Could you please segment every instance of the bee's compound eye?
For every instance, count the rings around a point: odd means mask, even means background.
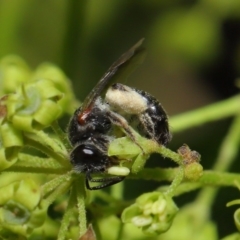
[[[76,172],[96,172],[94,173],[104,172],[109,162],[108,157],[105,153],[101,151],[94,145],[90,143],[91,144],[81,144],[75,147],[70,155],[70,160],[73,167]]]
[[[98,161],[98,160],[101,156],[101,155],[98,149],[97,150],[94,146],[90,145],[81,144],[75,148],[71,154],[71,161],[73,165],[80,163],[78,162],[83,162],[87,161],[91,162]]]

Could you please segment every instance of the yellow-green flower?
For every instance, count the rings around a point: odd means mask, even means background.
[[[58,118],[62,111],[61,107],[58,102],[63,97],[63,93],[58,90],[50,80],[42,79],[35,82],[25,84],[18,88],[15,94],[10,94],[6,102],[7,110],[7,117],[8,121],[12,123],[14,127],[20,130],[31,132],[35,130],[39,130],[49,126],[52,122]]]
[[[52,81],[57,89],[65,95],[60,99],[59,103],[61,106],[63,110],[63,112],[66,112],[72,114],[74,110],[77,106],[74,106],[75,100],[70,80],[67,77],[62,70],[55,65],[50,63],[44,63],[39,66],[38,67],[33,74],[32,79],[34,81],[41,79],[44,79]]]
[[[3,122],[2,124],[0,120],[0,171],[10,167],[11,166],[17,161],[18,157],[18,153],[23,145],[24,145],[22,133],[21,131],[15,128],[14,128],[12,124],[8,122]]]
[[[132,223],[137,227],[142,228],[144,233],[150,235],[159,234],[165,232],[169,229],[176,214],[178,210],[177,206],[175,204],[171,198],[167,196],[160,192],[153,192],[149,193],[145,193],[136,199],[136,203],[130,206],[123,211],[122,218],[123,223]]]
[[[26,236],[30,234],[35,228],[40,226],[44,223],[46,215],[46,209],[39,207],[41,196],[40,187],[32,180],[30,178],[19,181],[16,181],[9,184],[0,188],[0,224],[2,228],[1,230],[8,231],[19,235]]]

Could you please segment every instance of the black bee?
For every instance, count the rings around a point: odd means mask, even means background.
[[[134,125],[139,132],[147,137],[155,140],[160,144],[165,145],[170,141],[171,137],[169,131],[167,115],[158,101],[146,92],[139,90],[117,83],[112,85],[107,91],[105,101],[100,96],[113,77],[138,54],[141,52],[141,45],[144,39],[142,39],[120,57],[108,70],[88,95],[81,106],[75,112],[68,125],[68,137],[73,147],[69,157],[75,171],[86,174],[86,185],[87,189],[94,190],[101,189],[119,182],[126,177],[117,175],[112,177],[96,178],[92,178],[92,174],[105,173],[111,167],[119,164],[119,160],[115,157],[109,157],[107,154],[109,143],[115,138],[111,133],[113,126],[118,126],[123,129],[126,135],[128,136],[137,144],[129,124]],[[102,184],[91,187],[89,182],[98,182]]]

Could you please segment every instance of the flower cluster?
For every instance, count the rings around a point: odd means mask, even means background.
[[[138,227],[142,228],[143,232],[150,235],[159,234],[164,232],[169,229],[176,214],[178,210],[177,206],[175,204],[171,198],[160,192],[153,192],[149,193],[145,193],[136,199],[136,203],[130,206],[123,211],[122,218],[123,222],[127,223],[131,223]]]
[[[22,180],[14,181],[4,186],[0,187],[0,193],[1,197],[0,202],[0,213],[1,235],[11,234],[15,234],[21,236],[27,236],[37,227],[41,226],[45,220],[46,214],[46,209],[40,208],[39,204],[41,197],[40,189],[34,181],[30,179],[24,179]]]
[[[73,111],[69,106],[74,106],[70,102],[75,102],[70,82],[61,70],[54,65],[46,63],[39,66],[35,71],[31,71],[27,64],[20,58],[16,56],[8,56],[0,60],[0,94],[3,95],[0,99],[0,170],[3,170],[12,166],[17,161],[19,152],[26,144],[24,137],[25,133],[34,133],[45,128],[50,126],[63,113]]]
[[[49,166],[55,171],[69,170],[68,165],[70,165],[65,157],[67,150],[56,135],[50,137],[44,129],[51,126],[56,126],[56,120],[64,113],[73,111],[75,101],[69,81],[60,69],[53,65],[49,64],[44,64],[38,67],[36,71],[32,71],[23,60],[15,56],[8,56],[0,61],[0,171],[4,171],[0,177],[0,236],[4,239],[24,239],[29,237],[33,234],[40,236],[44,234],[56,236],[57,232],[56,228],[52,231],[46,230],[46,222],[50,221],[47,215],[47,209],[50,203],[54,201],[57,196],[46,200],[49,195],[44,194],[43,188],[36,184]],[[21,175],[20,173],[14,175],[6,171],[29,172],[39,173],[39,179],[33,177],[29,178],[24,175],[22,179],[15,177]],[[26,151],[26,147],[34,148],[45,154],[37,157]],[[39,232],[35,231],[37,227]]]
[[[30,83],[34,85],[34,83],[40,80],[46,80],[52,83],[53,87],[60,92],[62,96],[58,100],[58,105],[61,106],[62,112],[72,113],[74,109],[70,106],[74,106],[76,103],[73,93],[70,81],[64,73],[56,66],[50,63],[44,63],[39,66],[35,71],[31,71],[26,62],[17,56],[11,55],[0,60],[0,96],[7,94],[15,93],[17,88],[25,85]],[[39,91],[44,90],[48,92],[51,91],[46,88]],[[36,91],[31,94],[34,95]]]
[[[58,118],[62,111],[61,107],[58,103],[58,101],[63,95],[59,90],[55,88],[54,84],[48,80],[43,79],[33,82],[20,86],[14,94],[9,94],[8,98],[6,102],[7,108],[7,119],[17,128],[24,131],[31,132],[35,130],[39,130],[49,126],[52,122]]]

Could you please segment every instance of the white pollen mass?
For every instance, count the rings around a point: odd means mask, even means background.
[[[126,91],[121,91],[123,90],[109,88],[106,94],[106,100],[113,108],[121,110],[129,114],[139,114],[146,110],[147,108],[147,103],[145,99],[138,93],[134,90],[129,87],[125,86],[124,87]]]

